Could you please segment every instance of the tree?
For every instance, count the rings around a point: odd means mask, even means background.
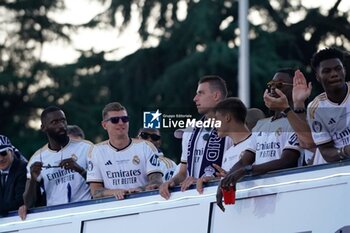
[[[99,124],[101,111],[106,102],[119,101],[126,106],[132,119],[131,126],[131,134],[135,134],[137,128],[142,126],[142,113],[146,108],[155,110],[159,107],[163,112],[184,111],[196,117],[196,110],[192,101],[199,77],[208,74],[216,74],[221,76],[227,81],[231,95],[237,95],[237,68],[239,39],[237,2],[221,0],[197,1],[189,0],[180,2],[171,0],[153,1],[146,0],[111,1],[106,11],[97,15],[89,22],[82,25],[59,24],[47,16],[50,11],[61,10],[65,7],[62,1],[28,1],[14,2],[5,2],[0,6],[12,12],[18,26],[6,30],[18,30],[6,39],[12,43],[0,41],[2,47],[1,56],[0,92],[2,103],[0,111],[1,131],[9,136],[29,154],[43,143],[43,136],[33,129],[29,123],[35,120],[43,107],[52,104],[62,105],[67,114],[69,122],[81,125],[89,139],[96,141],[102,140],[106,136]],[[307,9],[300,1],[264,1],[250,0],[251,86],[251,106],[263,108],[262,94],[265,86],[277,69],[289,66],[302,68],[310,79],[312,73],[308,64],[311,56],[321,45],[334,46],[349,48],[349,13],[338,9],[342,1],[337,0],[329,10],[318,8]],[[91,51],[84,51],[77,63],[57,67],[40,62],[39,56],[34,56],[43,43],[60,38],[68,40],[71,31],[81,27],[99,28],[120,26],[120,31],[128,25],[133,7],[140,11],[141,19],[140,34],[145,46],[133,54],[119,61],[106,61],[105,56],[107,52],[95,53]],[[172,132],[165,130],[165,149],[171,154],[178,157],[180,145],[173,143]],[[177,14],[181,4],[186,6],[187,17],[183,20]],[[145,47],[152,38],[159,41],[158,47]],[[123,22],[117,22],[117,11],[124,16]],[[259,24],[251,15],[260,16]],[[108,2],[100,0],[101,4]]]

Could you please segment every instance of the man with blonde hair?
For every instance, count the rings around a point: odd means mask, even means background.
[[[124,106],[117,102],[113,102],[106,105],[102,112],[102,126],[108,133],[109,139],[98,144],[94,148],[92,155],[89,159],[89,165],[87,181],[90,185],[92,196],[95,198],[114,196],[118,199],[123,199],[125,194],[147,190],[157,189],[162,182],[162,175],[157,150],[151,143],[144,140],[132,139],[128,136],[129,126],[129,117],[127,111]]]

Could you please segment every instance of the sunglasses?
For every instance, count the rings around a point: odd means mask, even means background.
[[[151,138],[151,140],[156,141],[160,140],[161,138],[162,137],[156,134],[152,134],[145,132],[141,132],[139,135],[142,139],[147,140],[149,138]]]
[[[4,150],[0,152],[0,156],[3,156],[4,157],[8,155],[8,150]]]
[[[120,123],[119,122],[120,119],[123,123],[125,123],[129,122],[129,117],[127,116],[118,116],[114,117],[111,117],[103,121],[106,121],[104,122],[111,121],[111,123],[116,124]]]
[[[284,86],[292,86],[294,85],[290,83],[286,83],[281,81],[271,81],[267,83],[267,88],[270,89],[271,89],[272,86],[274,86],[279,89],[280,89]]]

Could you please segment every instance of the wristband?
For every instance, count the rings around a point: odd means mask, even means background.
[[[338,148],[340,149],[337,149],[337,153],[339,157],[340,161],[344,159],[344,157],[342,153],[342,148]]]
[[[287,117],[288,112],[291,111],[291,108],[289,107],[287,108],[281,112],[281,113],[283,117]]]
[[[339,155],[340,162],[341,161],[348,157],[348,156],[345,151],[345,146],[340,148],[337,150],[337,154]]]
[[[294,112],[298,114],[305,113],[306,111],[306,109],[304,108],[296,108],[298,109],[294,109]]]

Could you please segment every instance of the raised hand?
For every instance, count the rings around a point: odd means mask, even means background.
[[[311,82],[307,83],[306,80],[305,76],[303,74],[300,70],[296,70],[295,73],[293,80],[293,90],[292,94],[294,106],[294,108],[304,108],[305,101],[311,94],[312,89],[312,85]]]

